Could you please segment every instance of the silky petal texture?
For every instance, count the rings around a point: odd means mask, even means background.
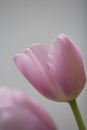
[[[70,100],[71,100],[77,97],[82,90],[84,86],[86,78],[84,69],[83,64],[83,63],[80,51],[79,50],[77,47],[66,35],[62,34],[63,35],[59,35],[52,45],[50,47],[48,54],[48,63],[50,70],[49,69],[50,73],[50,74],[56,81],[61,86],[62,90],[69,99]]]
[[[61,100],[62,102],[61,95],[66,101],[67,99],[67,97],[66,97],[61,89],[61,87],[57,84],[59,83],[56,83],[55,79],[52,79],[54,78],[50,75],[49,71],[49,67],[47,63],[48,57],[49,46],[48,45],[38,44],[33,44],[31,48],[32,51],[34,55],[45,71],[46,74],[49,78],[50,82],[51,86],[50,84],[50,89],[52,89],[51,84],[55,89],[56,87],[57,97],[57,98],[53,100]],[[56,96],[56,93],[55,94]]]
[[[67,99],[68,98],[64,96],[63,92],[62,92],[60,87],[54,87],[56,86],[56,85],[54,81],[53,80],[50,76],[48,72],[48,70],[47,65],[45,60],[47,60],[47,56],[46,55],[48,54],[47,51],[48,49],[42,45],[43,46],[39,45],[32,45],[34,46],[30,48],[32,49],[27,48],[24,52],[23,54],[18,54],[14,56],[14,60],[16,65],[22,73],[35,88],[41,93],[48,98],[54,100],[62,100],[61,97],[62,96],[66,101]],[[42,52],[45,52],[45,56],[44,54],[43,56],[44,53]],[[41,58],[42,57],[44,58]],[[58,86],[58,83],[57,85]]]
[[[66,35],[62,34],[63,35],[59,35],[55,41],[50,46],[41,44],[35,44],[30,48],[25,49],[25,51],[21,54],[16,54],[14,57],[14,61],[17,67],[20,71],[31,84],[42,94],[46,97],[53,100],[58,101],[70,101],[76,98],[82,90],[84,86],[86,79],[83,63],[80,51],[79,50],[77,47]]]
[[[30,49],[31,49],[31,50],[34,54],[34,55],[40,63],[44,68],[45,69],[47,69],[47,64],[46,63],[48,56],[48,54],[49,46],[42,44],[41,44],[35,43],[37,44],[33,44]]]
[[[32,100],[28,98],[23,94],[20,92],[16,91],[12,91],[5,88],[3,89],[4,88],[0,89],[0,130],[57,130],[55,125],[51,118],[47,113],[47,112],[43,110],[41,106]]]

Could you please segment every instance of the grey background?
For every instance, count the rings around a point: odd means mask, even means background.
[[[87,56],[86,54],[87,46],[87,1],[85,0],[0,0],[0,86],[5,85],[13,89],[17,89],[23,91],[29,96],[38,101],[50,114],[54,120],[57,126],[60,130],[76,130],[78,129],[69,105],[66,103],[59,103],[51,101],[47,99],[37,92],[19,72],[15,66],[13,60],[13,55],[17,52],[21,52],[26,48],[30,46],[31,44],[37,42],[51,44],[55,37],[61,33],[64,33],[68,35],[77,44],[80,49],[82,53],[84,65],[85,67],[86,73],[87,75]],[[86,84],[84,89],[78,98],[77,101],[86,126],[87,128],[87,84]]]

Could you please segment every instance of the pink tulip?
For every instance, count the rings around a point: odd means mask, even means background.
[[[43,110],[41,106],[40,106],[35,102],[28,98],[23,94],[20,92],[16,91],[12,91],[5,88],[1,88],[0,91],[0,130],[56,130],[56,128],[52,120],[48,114]]]
[[[17,54],[14,56],[14,60],[16,65],[21,72],[32,85],[41,93],[46,97],[53,100],[58,101],[70,101],[74,99],[79,95],[83,88],[85,83],[86,79],[85,73],[83,65],[82,57],[80,52],[76,45],[65,35],[64,34],[60,34],[56,39],[50,46],[48,46],[40,44],[36,44],[31,47],[32,48],[28,48],[22,53],[24,54]]]

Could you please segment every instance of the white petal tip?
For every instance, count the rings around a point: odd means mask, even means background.
[[[16,53],[13,58],[14,62],[15,61],[23,54],[19,53]]]
[[[57,37],[62,38],[67,37],[67,35],[62,33],[63,34],[61,34]]]
[[[24,49],[23,53],[24,52],[25,54],[31,49],[28,48]]]

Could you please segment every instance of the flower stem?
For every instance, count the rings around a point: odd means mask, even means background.
[[[83,120],[80,113],[76,100],[73,100],[69,102],[69,104],[72,110],[77,123],[79,130],[86,130],[86,128],[84,124]]]

